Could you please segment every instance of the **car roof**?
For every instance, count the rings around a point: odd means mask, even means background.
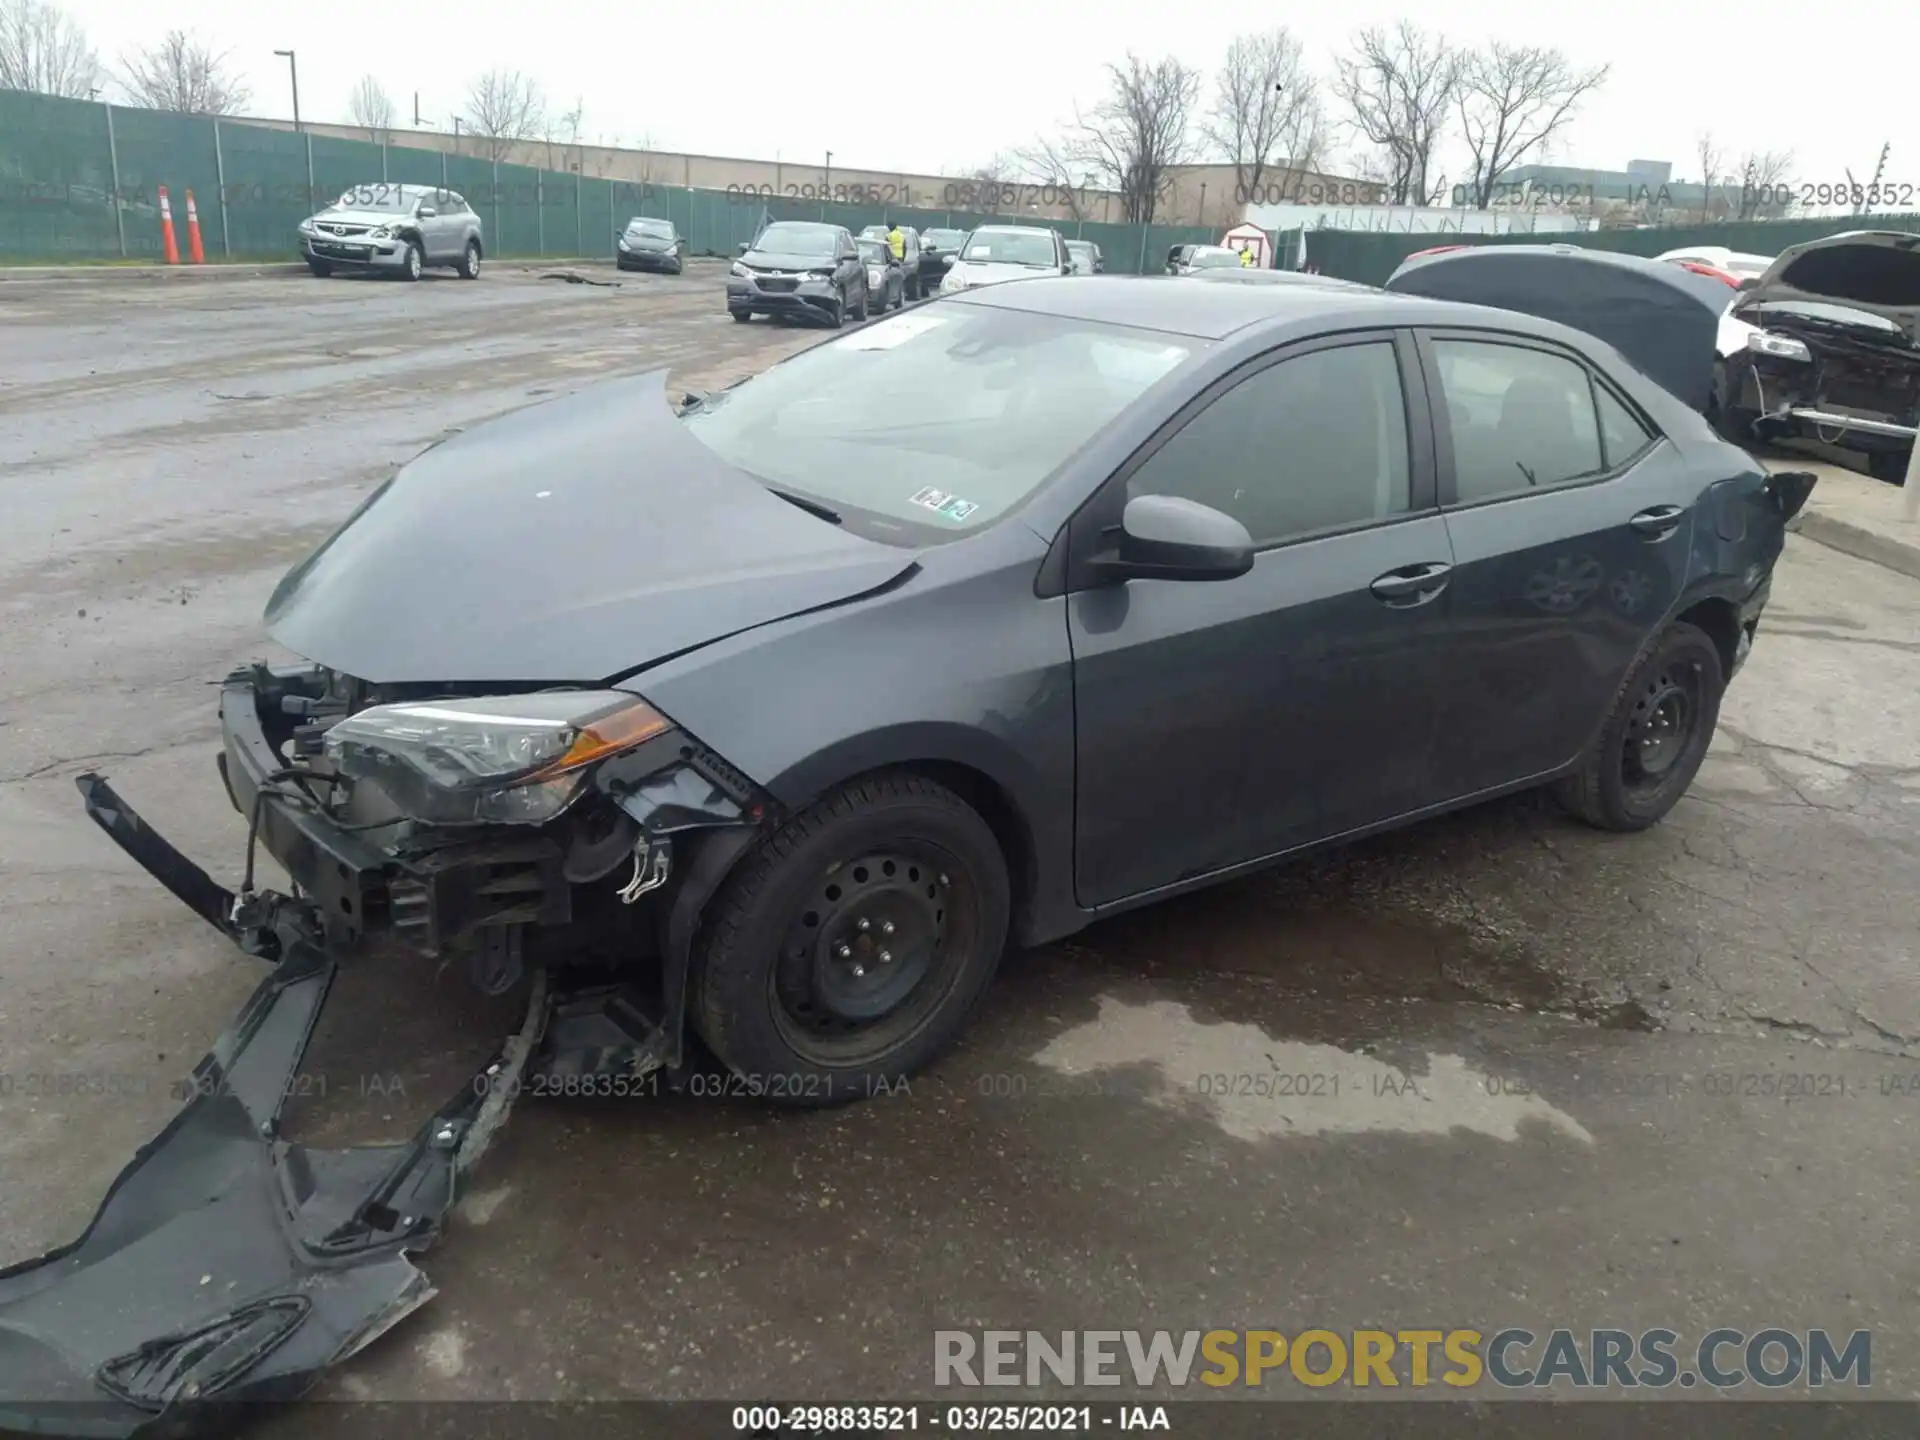
[[[1048,226],[1010,225],[986,225],[975,227],[971,233],[977,234],[988,233],[1012,233],[1058,235],[1058,231]]]
[[[1350,322],[1356,326],[1433,325],[1490,326],[1572,342],[1592,339],[1559,324],[1514,312],[1370,289],[1311,285],[1226,285],[1173,276],[1095,276],[1087,277],[1043,277],[1012,281],[952,296],[942,303],[975,304],[1218,340],[1253,326],[1283,326],[1296,321],[1309,330],[1324,321]]]

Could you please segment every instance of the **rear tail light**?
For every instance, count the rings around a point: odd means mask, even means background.
[[[1736,290],[1742,288],[1742,282],[1740,278],[1724,270],[1701,262],[1687,261],[1676,261],[1676,263],[1692,272],[1720,280]]]

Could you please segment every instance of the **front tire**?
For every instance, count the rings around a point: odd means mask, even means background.
[[[856,322],[864,322],[868,317],[870,305],[870,290],[863,285],[860,301],[852,316]],[[884,309],[884,293],[883,291],[882,305]]]
[[[423,270],[423,262],[419,246],[407,242],[404,246],[400,270],[401,278],[409,282],[419,281]]]
[[[477,241],[469,240],[463,251],[461,260],[457,266],[457,273],[463,280],[475,280],[479,277],[482,259],[480,246]]]
[[[318,278],[329,278],[333,272],[331,266],[321,260],[310,259],[306,262],[312,274]]]
[[[738,323],[748,323],[752,318],[752,310],[734,308],[730,307],[728,312],[733,320]]]
[[[1010,904],[1007,865],[992,832],[978,813],[951,791],[915,774],[890,772],[848,784],[797,814],[746,858],[716,898],[693,976],[691,1013],[700,1036],[721,1061],[775,1104],[813,1107],[870,1096],[930,1062],[960,1033],[986,991],[1006,942]]]
[[[1621,832],[1641,831],[1662,820],[1688,789],[1711,744],[1725,682],[1722,658],[1711,637],[1691,623],[1677,622],[1662,632],[1629,672],[1595,744],[1578,771],[1557,783],[1555,795],[1571,813],[1599,828]]]

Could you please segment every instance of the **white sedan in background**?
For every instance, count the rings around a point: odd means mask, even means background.
[[[938,292],[943,295],[1008,281],[1046,276],[1063,276],[1071,272],[1072,262],[1064,241],[1057,231],[1044,226],[983,226],[971,232],[956,258],[949,263]]]

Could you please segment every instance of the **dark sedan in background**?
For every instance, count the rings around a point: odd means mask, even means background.
[[[616,239],[616,264],[620,270],[647,270],[678,275],[682,273],[687,246],[672,221],[634,216]]]
[[[920,278],[922,293],[929,296],[937,294],[950,260],[957,258],[971,231],[962,229],[937,228],[921,232]]]

